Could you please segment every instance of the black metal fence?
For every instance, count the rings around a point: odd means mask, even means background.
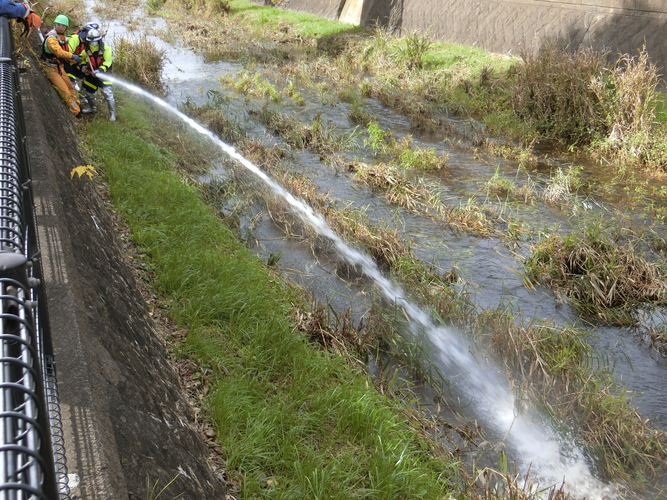
[[[41,268],[26,146],[25,127],[19,89],[19,70],[15,59],[11,25],[6,18],[0,16],[0,499],[69,499],[69,493],[53,355],[48,324],[44,287],[40,285]]]

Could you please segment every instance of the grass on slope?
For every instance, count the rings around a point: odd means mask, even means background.
[[[314,349],[289,321],[293,295],[249,252],[200,199],[197,190],[183,182],[173,170],[177,160],[172,152],[157,146],[152,134],[165,134],[168,127],[139,104],[127,101],[123,108],[123,124],[93,120],[86,133],[86,144],[94,154],[95,165],[104,172],[112,201],[131,228],[136,244],[144,250],[155,271],[155,288],[170,305],[174,320],[189,331],[185,351],[196,363],[213,371],[209,382],[212,388],[207,400],[209,416],[214,421],[230,472],[240,477],[243,498],[440,498],[450,487],[457,465],[434,457],[430,445],[406,424],[398,405],[375,391],[365,376],[353,372],[343,360]]]

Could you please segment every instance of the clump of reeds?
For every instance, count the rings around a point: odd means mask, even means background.
[[[303,124],[297,116],[274,111],[264,107],[260,112],[252,112],[271,130],[277,134],[291,146],[298,149],[310,148],[324,155],[330,155],[338,151],[352,139],[336,133],[334,129],[323,122],[321,115],[316,115],[311,124]]]
[[[405,64],[408,70],[420,69],[423,67],[425,54],[427,53],[432,44],[429,33],[422,34],[415,32],[411,32],[404,36],[401,41],[402,43],[398,46],[393,59],[397,61]]]
[[[370,186],[380,189],[384,192],[389,202],[403,207],[414,212],[422,212],[427,206],[428,202],[432,197],[430,191],[409,180],[404,173],[395,168],[384,163],[372,164],[367,164],[359,162],[355,162],[348,165],[348,169],[355,174],[355,178]]]
[[[637,245],[630,240],[624,240],[603,230],[600,225],[592,224],[582,230],[570,233],[564,237],[552,235],[538,242],[525,262],[526,277],[530,280],[547,281],[552,288],[567,295],[581,311],[602,320],[617,323],[633,322],[633,311],[642,304],[658,303],[667,299],[666,265],[648,261],[642,257]]]
[[[248,97],[265,98],[275,103],[282,101],[282,94],[272,82],[265,78],[258,72],[242,71],[233,77],[221,77],[220,82],[233,88],[238,92]]]
[[[667,136],[656,127],[657,88],[660,80],[655,66],[644,48],[637,56],[621,55],[615,63],[609,63],[610,55],[585,48],[569,51],[555,43],[550,43],[541,48],[537,53],[524,55],[524,63],[514,66],[515,77],[511,89],[511,105],[515,115],[529,123],[542,135],[561,141],[567,145],[592,145],[620,160],[625,160],[634,165],[664,170],[667,166]]]
[[[365,127],[373,120],[369,112],[365,109],[360,100],[357,100],[351,104],[349,113],[347,114],[352,122],[359,124]]]
[[[498,167],[494,174],[485,185],[487,196],[493,195],[499,198],[507,198],[512,197],[521,200],[525,203],[527,203],[534,199],[535,195],[534,183],[529,179],[524,185],[518,185],[512,180],[502,176]]]
[[[610,124],[612,128],[610,139],[623,141],[625,137],[646,132],[651,129],[655,115],[657,89],[659,78],[655,66],[650,63],[647,52],[643,49],[636,58],[625,55],[620,59],[613,71],[611,82],[603,82],[599,80],[595,82],[601,95],[600,99],[604,102],[604,90],[611,90],[607,87],[613,84],[614,98],[613,102],[614,106],[610,108]]]
[[[494,231],[494,223],[489,217],[488,211],[478,204],[474,198],[470,198],[447,211],[447,222],[455,227],[481,235],[491,235]]]
[[[164,90],[164,84],[162,80],[162,71],[166,62],[166,56],[164,51],[159,49],[146,36],[132,37],[122,35],[115,39],[114,71],[119,76],[134,83],[155,94],[162,94]]]
[[[566,171],[559,167],[549,179],[545,188],[542,194],[542,198],[549,203],[554,203],[562,201],[566,201],[572,197],[583,184],[581,177],[581,173],[582,167],[578,166],[570,166]]]
[[[659,77],[656,66],[650,62],[647,52],[644,48],[636,58],[624,55],[613,70],[611,80],[613,87],[613,99],[608,105],[608,135],[601,143],[603,149],[617,159],[628,162],[633,165],[644,166],[654,169],[667,170],[667,132],[656,125],[656,109],[658,98]],[[601,80],[597,80],[598,94],[602,96],[609,91]]]
[[[220,92],[212,90],[208,92],[208,102],[202,106],[197,106],[191,101],[187,101],[180,106],[182,111],[193,118],[206,125],[207,128],[223,140],[231,142],[240,142],[243,138],[244,134],[240,131],[238,124],[232,122],[222,110],[227,101],[225,96]]]
[[[657,350],[662,356],[667,357],[667,326],[663,324],[656,327],[651,327],[648,329],[648,333],[651,342],[651,346]]]
[[[568,52],[555,43],[544,45],[537,53],[524,55],[523,63],[515,66],[516,75],[511,95],[511,104],[515,113],[522,119],[529,121],[540,133],[563,140],[570,144],[584,141],[588,143],[601,136],[605,136],[607,129],[605,110],[596,92],[591,83],[605,73],[606,60],[605,55],[587,48],[582,48],[574,52]]]
[[[529,472],[522,476],[515,470],[510,469],[504,452],[501,452],[501,467],[497,470],[488,467],[481,469],[475,469],[467,487],[467,493],[475,500],[493,500],[497,499],[528,500],[544,499],[549,500],[568,500],[572,497],[564,490],[564,484],[541,488],[533,483]]]
[[[400,139],[396,139],[392,133],[384,130],[380,126],[376,121],[371,121],[366,124],[368,136],[364,143],[370,147],[375,155],[386,155],[399,169],[406,170],[437,171],[446,168],[448,155],[444,154],[438,154],[434,148],[424,148],[414,147],[414,140],[411,134],[407,134]]]
[[[491,140],[488,138],[484,138],[481,144],[481,149],[493,155],[506,159],[516,161],[520,168],[534,167],[539,163],[539,159],[531,150],[535,140],[529,144],[524,146],[520,145],[514,145],[495,140]]]

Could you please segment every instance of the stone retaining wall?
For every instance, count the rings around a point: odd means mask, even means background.
[[[281,6],[292,10],[309,13],[330,19],[338,19],[347,2],[348,11],[352,3],[360,5],[358,18],[361,25],[369,26],[376,22],[404,31],[430,32],[433,37],[463,44],[477,46],[493,52],[518,54],[525,50],[533,50],[551,40],[564,40],[573,48],[583,45],[614,54],[636,55],[644,45],[663,76],[667,68],[667,2],[660,0],[390,0],[284,0]],[[265,0],[254,0],[261,4]]]

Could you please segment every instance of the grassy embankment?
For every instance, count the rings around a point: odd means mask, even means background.
[[[408,425],[398,405],[375,391],[365,376],[352,369],[345,360],[312,347],[291,321],[293,309],[302,299],[267,270],[201,200],[197,190],[183,182],[173,170],[177,166],[172,152],[156,146],[150,136],[163,133],[142,107],[125,100],[123,107],[123,127],[100,121],[92,122],[87,132],[96,163],[103,170],[112,200],[132,230],[135,243],[147,254],[154,269],[154,285],[169,304],[174,320],[189,332],[182,353],[194,359],[203,370],[211,370],[208,410],[225,452],[226,465],[241,484],[243,497],[298,498],[438,498],[450,490],[457,477],[458,463],[441,454]]]

